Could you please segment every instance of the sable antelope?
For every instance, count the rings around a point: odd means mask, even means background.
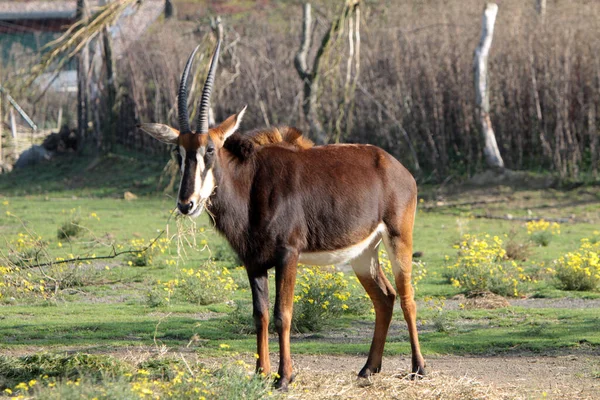
[[[392,315],[396,292],[382,271],[378,258],[378,246],[382,239],[389,254],[405,320],[408,326],[412,351],[412,373],[424,374],[425,362],[420,352],[416,322],[416,310],[411,283],[412,255],[412,234],[416,208],[417,188],[414,178],[397,160],[380,148],[369,145],[336,145],[314,146],[295,129],[290,127],[251,132],[247,134],[236,133],[246,108],[209,130],[208,109],[221,44],[218,40],[203,90],[198,112],[198,130],[194,133],[190,128],[187,107],[187,81],[197,47],[187,62],[180,83],[178,101],[179,131],[163,124],[142,124],[140,128],[158,140],[176,145],[181,159],[181,181],[176,206],[181,214],[196,218],[205,207],[213,218],[217,229],[225,236],[246,267],[253,297],[253,314],[257,331],[257,372],[269,373],[271,369],[268,348],[268,270],[275,267],[276,293],[274,316],[279,337],[280,357],[277,386],[285,389],[292,379],[292,363],[290,351],[290,332],[297,264],[327,265],[350,262],[358,278],[373,302],[376,314],[374,334],[366,363],[359,373],[362,378],[380,371],[384,346]]]

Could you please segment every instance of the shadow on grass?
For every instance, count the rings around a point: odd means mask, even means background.
[[[145,194],[156,192],[159,178],[168,159],[163,154],[154,156],[131,153],[118,153],[105,155],[99,158],[92,156],[67,154],[57,156],[50,161],[26,168],[15,170],[7,174],[0,174],[0,193],[6,196],[15,196],[51,194],[89,195],[99,197],[122,197],[124,191],[128,190],[138,194]]]

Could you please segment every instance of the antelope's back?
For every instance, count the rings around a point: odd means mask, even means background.
[[[261,199],[256,199],[254,210],[272,226],[280,222],[299,230],[306,251],[322,251],[338,249],[363,240],[416,196],[416,184],[410,172],[398,161],[382,149],[369,145],[343,145],[318,146],[306,149],[291,148],[275,145],[265,146],[257,153],[256,172],[253,194]]]

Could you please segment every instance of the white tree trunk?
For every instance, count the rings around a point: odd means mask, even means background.
[[[492,168],[504,168],[504,163],[499,151],[490,118],[490,107],[488,77],[488,57],[492,42],[495,21],[499,7],[494,3],[488,3],[484,10],[482,22],[482,30],[480,42],[475,51],[474,60],[474,74],[476,98],[476,103],[479,113],[481,128],[481,132],[484,144],[484,154],[487,165]]]
[[[547,1],[545,0],[536,0],[536,9],[542,20],[543,21],[545,17],[546,13],[546,7]]]

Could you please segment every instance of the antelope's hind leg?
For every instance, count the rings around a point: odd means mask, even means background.
[[[380,372],[381,368],[383,352],[388,331],[392,318],[394,302],[397,294],[384,274],[379,263],[378,256],[378,245],[373,248],[367,249],[363,254],[351,262],[353,269],[356,274],[358,279],[367,292],[373,303],[376,315],[374,333],[367,361],[365,365],[361,370],[357,376],[366,378],[375,373]]]
[[[393,272],[403,314],[408,328],[412,354],[412,366],[411,370],[413,378],[425,375],[425,362],[421,354],[420,349],[416,320],[416,304],[414,300],[414,291],[411,283],[412,265],[412,237],[413,219],[405,218],[400,230],[396,231],[387,228],[391,231],[389,236],[384,236],[384,242],[390,260],[392,264]],[[414,209],[406,212],[406,216],[414,216]],[[391,232],[397,232],[400,234],[392,234]]]
[[[276,297],[274,315],[274,321],[279,336],[280,354],[280,360],[278,372],[278,377],[275,383],[276,388],[286,391],[288,386],[293,380],[293,371],[290,344],[290,339],[291,325],[293,310],[293,303],[298,257],[298,252],[289,250],[283,255],[281,264],[276,266]]]

